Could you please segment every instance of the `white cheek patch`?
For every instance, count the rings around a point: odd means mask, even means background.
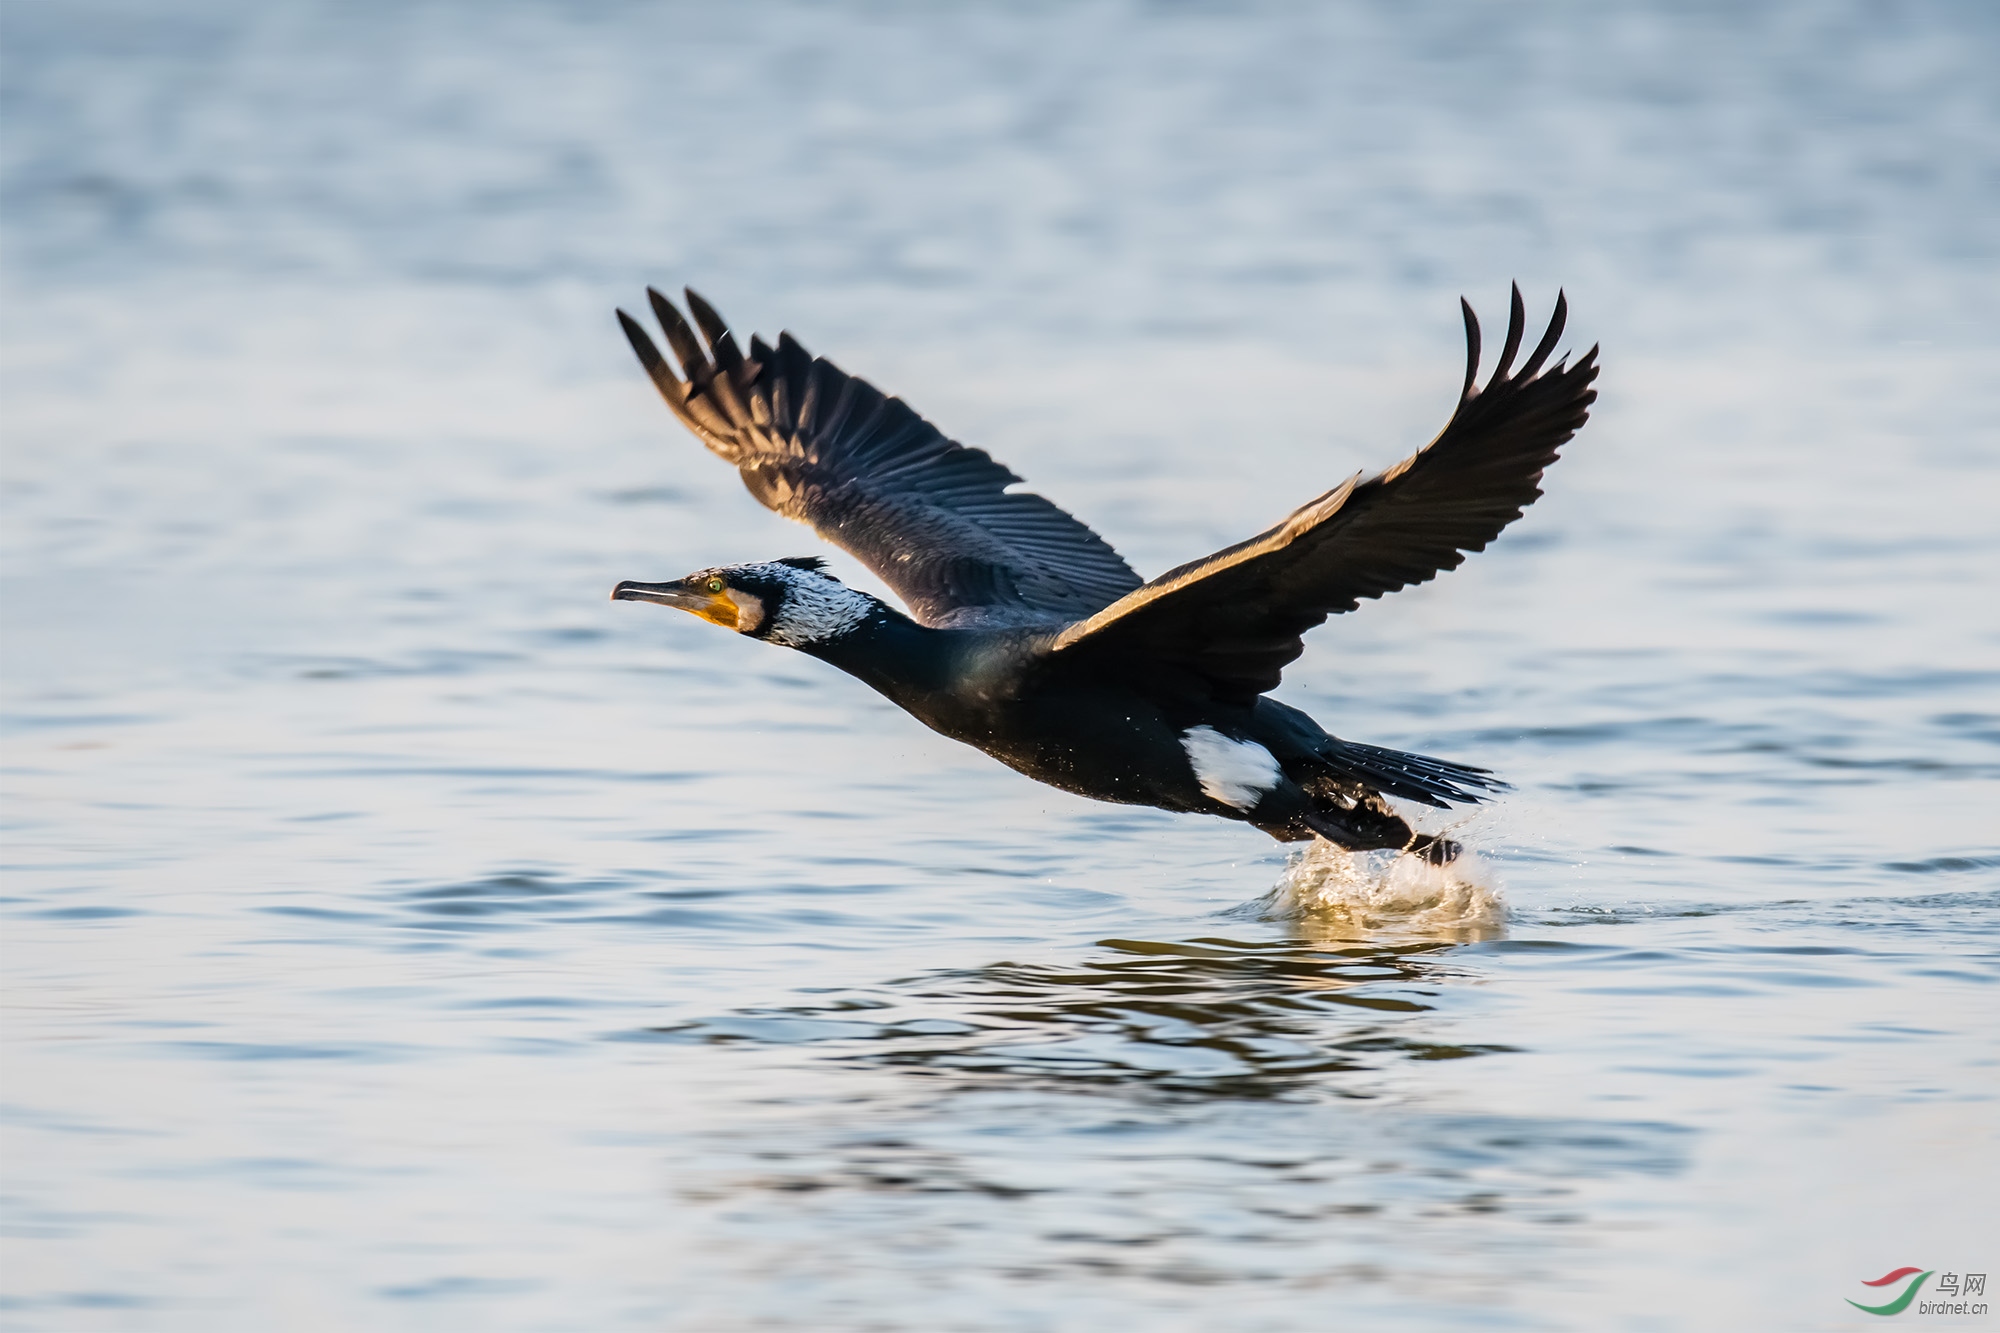
[[[1248,810],[1283,778],[1281,766],[1268,750],[1255,742],[1235,740],[1204,724],[1187,730],[1180,740],[1203,792],[1212,799],[1240,810]]]
[[[737,618],[734,627],[739,633],[753,634],[760,628],[765,618],[764,600],[754,594],[736,589],[729,589],[724,594],[735,608]]]

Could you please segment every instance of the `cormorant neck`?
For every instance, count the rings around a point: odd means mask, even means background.
[[[879,609],[855,628],[836,637],[798,646],[799,650],[836,666],[900,704],[913,694],[934,692],[947,686],[952,632],[924,627],[888,605],[878,603]]]

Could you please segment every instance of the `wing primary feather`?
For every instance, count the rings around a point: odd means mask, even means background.
[[[1506,382],[1514,357],[1518,351],[1525,329],[1525,307],[1518,284],[1512,284],[1508,332],[1495,369],[1488,382],[1489,389]]]
[[[826,377],[819,362],[810,362],[801,374],[803,389],[797,411],[797,427],[801,434],[811,434],[820,420]]]
[[[838,387],[832,406],[826,410],[818,424],[818,432],[824,440],[837,441],[843,438],[850,414],[860,396],[860,386],[866,387],[865,381],[843,375],[830,363],[820,362],[828,374],[835,376]]]
[[[621,326],[635,353],[655,385],[671,406],[679,406],[681,385],[645,330],[621,309],[616,312]]]
[[[691,288],[684,288],[684,295],[696,323],[709,342],[717,369],[728,370],[742,364],[744,358],[730,332],[727,324],[709,303]]]
[[[1566,325],[1567,309],[1565,293],[1559,290],[1551,320],[1545,333],[1528,361],[1519,371],[1519,378],[1525,381],[1533,378],[1553,351]]]
[[[753,335],[750,345],[750,356],[739,379],[739,386],[753,424],[774,438],[786,433],[777,416],[782,404],[782,381],[776,376],[763,377],[760,370],[772,362],[771,349]]]
[[[779,435],[788,441],[795,433],[794,405],[789,382],[782,374],[772,376],[768,389],[769,411],[772,426]]]
[[[690,288],[684,288],[684,295],[696,323],[707,340],[713,359],[712,368],[708,357],[700,357],[700,364],[709,371],[697,387],[710,394],[724,417],[736,424],[759,424],[742,391],[754,377],[754,373],[740,376],[744,382],[739,388],[739,373],[746,363],[725,322],[709,303]],[[685,329],[685,323],[671,303],[654,293],[656,308],[664,324],[673,323]]]
[[[725,335],[728,330],[728,325],[710,303],[690,287],[684,287],[683,292],[691,314],[705,336],[712,341]]]
[[[710,445],[725,460],[740,464],[743,451],[737,439],[737,429],[713,394],[690,393],[683,404],[675,405],[676,414]]]
[[[649,286],[647,293],[652,309],[664,332],[689,381],[698,384],[707,378],[712,368],[698,341],[680,313],[661,293]]]
[[[1467,352],[1467,367],[1461,394],[1461,402],[1474,396],[1476,392],[1476,379],[1481,353],[1481,333],[1479,323],[1475,313],[1467,300],[1462,297],[1461,304],[1466,330]]]
[[[812,357],[788,332],[780,332],[773,362],[775,379],[785,387],[786,412],[783,417],[786,431],[802,435],[808,431],[814,405]]]

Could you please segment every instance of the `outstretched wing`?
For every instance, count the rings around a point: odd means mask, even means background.
[[[1458,566],[1467,552],[1482,549],[1541,494],[1536,482],[1582,424],[1595,397],[1596,347],[1573,365],[1542,370],[1564,329],[1567,301],[1559,294],[1548,329],[1522,369],[1509,375],[1525,326],[1519,287],[1513,290],[1510,325],[1498,366],[1484,389],[1475,386],[1481,347],[1478,321],[1463,301],[1468,347],[1467,373],[1457,410],[1437,439],[1416,454],[1372,479],[1353,478],[1302,507],[1268,532],[1162,575],[1056,637],[1049,663],[1082,666],[1127,661],[1176,666],[1204,678],[1217,697],[1247,699],[1278,685],[1283,667],[1303,653],[1302,634],[1330,616]]]
[[[859,558],[901,597],[921,623],[934,626],[1058,625],[1088,616],[1141,584],[1137,575],[1098,534],[1041,496],[1006,490],[1022,479],[982,451],[954,443],[906,405],[808,352],[786,333],[774,349],[754,337],[746,358],[719,315],[691,290],[685,296],[707,347],[671,302],[649,288],[651,305],[682,370],[678,378],[643,329],[621,310],[617,315],[633,348],[675,415],[715,453],[738,468],[749,491],[769,509],[810,525],[824,538]]]

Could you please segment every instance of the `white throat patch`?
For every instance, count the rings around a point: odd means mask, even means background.
[[[759,637],[786,647],[800,648],[843,636],[871,618],[879,604],[873,597],[848,588],[829,577],[783,565],[767,565],[760,571],[774,574],[786,584],[786,593],[779,601],[769,625]]]
[[[1281,766],[1268,750],[1255,742],[1235,740],[1204,724],[1187,730],[1180,740],[1203,792],[1212,799],[1240,810],[1248,810],[1283,778]]]

